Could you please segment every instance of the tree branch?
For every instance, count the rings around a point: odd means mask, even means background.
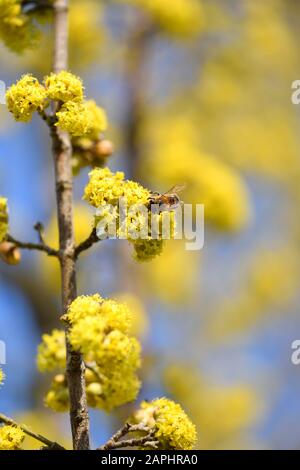
[[[12,243],[16,245],[18,248],[30,250],[35,250],[39,251],[44,252],[49,256],[55,257],[59,257],[59,253],[57,250],[53,249],[44,243],[38,243],[22,242],[16,239],[10,235],[9,234],[6,238],[7,241]]]
[[[68,306],[77,296],[73,213],[72,172],[71,163],[72,149],[69,135],[53,125],[50,129],[53,147],[53,155],[55,172],[57,208],[59,235],[59,246],[62,281],[62,301],[64,314],[66,313]],[[66,325],[66,337],[67,359],[66,373],[70,398],[70,417],[73,441],[73,449],[78,450],[89,450],[89,420],[86,396],[84,372],[85,368],[81,354],[73,350],[68,339],[69,325]],[[53,71],[57,73],[68,68],[68,0],[54,0],[54,28],[55,32],[54,45],[54,58]]]
[[[100,241],[100,240],[97,235],[96,230],[96,228],[94,228],[88,238],[77,246],[75,249],[75,258],[77,259],[78,257],[82,252],[87,250],[92,247],[92,245]]]
[[[0,422],[1,422],[7,425],[14,426],[15,426],[21,429],[24,433],[33,438],[41,442],[51,449],[52,450],[66,450],[62,446],[55,442],[51,441],[45,437],[30,430],[27,426],[19,424],[12,419],[2,414],[0,414]]]
[[[102,446],[95,450],[110,450],[127,447],[137,447],[142,445],[146,447],[150,447],[156,450],[159,442],[154,436],[155,430],[144,425],[145,424],[140,424],[134,425],[127,422],[125,425]],[[145,436],[132,438],[132,439],[121,439],[128,434],[133,432],[144,432],[148,433]]]

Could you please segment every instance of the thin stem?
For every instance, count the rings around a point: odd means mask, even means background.
[[[156,450],[159,443],[155,438],[154,435],[155,430],[148,427],[141,423],[141,424],[134,425],[127,422],[123,427],[119,430],[102,446],[95,450],[110,450],[127,447],[137,447],[142,445],[146,447],[150,447]],[[144,432],[148,433],[145,436],[132,438],[132,439],[121,439],[128,434],[133,432]]]
[[[53,125],[50,129],[53,146],[53,153],[55,172],[57,208],[59,235],[60,258],[62,281],[62,296],[63,312],[66,313],[68,306],[77,297],[76,278],[75,245],[74,239],[72,173],[71,163],[72,149],[69,135]],[[73,441],[73,449],[78,450],[89,450],[89,420],[86,396],[84,372],[85,368],[81,354],[73,350],[68,339],[69,325],[66,325],[66,337],[67,359],[66,373],[70,398],[70,417]],[[55,32],[54,47],[54,60],[53,71],[57,73],[68,68],[68,0],[55,0],[54,5],[54,28]]]
[[[88,363],[85,363],[85,365],[86,369],[90,370],[95,376],[99,381],[99,382],[103,382],[103,376],[97,371],[96,367]]]
[[[92,245],[100,241],[100,240],[97,235],[96,230],[95,228],[94,228],[88,238],[77,246],[75,249],[75,258],[77,259],[78,257],[82,252],[87,250],[92,247]]]
[[[18,248],[31,250],[35,250],[43,252],[45,252],[48,256],[59,257],[59,253],[57,250],[53,249],[44,243],[38,243],[22,242],[16,239],[10,235],[6,236],[6,240],[12,243],[18,247]]]
[[[2,414],[0,414],[0,422],[4,423],[4,424],[17,427],[21,429],[24,433],[33,438],[41,442],[51,449],[52,450],[66,450],[62,446],[55,442],[51,441],[45,437],[30,430],[27,426],[19,424],[12,419]]]

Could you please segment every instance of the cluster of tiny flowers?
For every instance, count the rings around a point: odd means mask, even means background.
[[[136,339],[128,335],[131,324],[131,313],[126,305],[110,299],[106,300],[97,295],[87,297],[83,296],[77,298],[71,305],[67,313],[67,318],[72,326],[69,337],[71,344],[75,350],[81,351],[87,363],[94,365],[87,387],[88,402],[93,406],[109,411],[117,406],[135,399],[139,390],[140,384],[135,372],[140,366],[140,345]]]
[[[57,374],[52,381],[50,389],[46,395],[44,400],[45,406],[57,412],[67,412],[70,408],[69,392],[65,375],[63,374]]]
[[[73,349],[81,352],[87,365],[86,376],[86,389],[88,402],[90,406],[110,411],[116,407],[135,399],[140,387],[140,382],[135,372],[140,366],[140,343],[128,334],[131,327],[131,313],[126,305],[110,299],[103,299],[99,294],[89,296],[81,296],[74,300],[63,319],[70,324],[69,339]],[[66,351],[63,339],[64,335],[62,331],[54,330],[51,335],[44,335],[42,344],[38,348],[37,364],[41,372],[57,369],[63,370],[65,365]],[[69,406],[69,397],[66,379],[62,373],[54,377],[50,390],[45,399],[46,405],[56,411],[67,411]]]
[[[60,101],[64,103],[71,101],[74,102],[81,102],[83,99],[83,85],[81,79],[77,77],[69,72],[65,71],[62,71],[57,74],[53,73],[46,77],[44,81],[47,92],[48,98],[56,101]]]
[[[68,132],[73,136],[86,136],[92,140],[97,138],[107,128],[107,121],[105,113],[103,109],[98,107],[94,101],[84,101],[84,89],[81,79],[66,71],[62,71],[57,74],[53,73],[45,78],[43,86],[33,75],[25,75],[14,85],[9,88],[6,94],[6,100],[8,109],[14,116],[17,121],[30,122],[33,112],[43,110],[49,105],[49,101],[52,100],[59,103],[55,125]]]
[[[126,239],[133,244],[134,250],[134,256],[137,261],[148,261],[161,254],[164,242],[161,235],[161,229],[164,216],[169,214],[163,212],[157,213],[151,213],[149,202],[151,196],[151,192],[136,182],[124,179],[124,172],[118,172],[114,173],[107,168],[96,168],[91,171],[89,175],[89,182],[85,189],[84,198],[88,203],[97,208],[97,214],[95,218],[95,224],[98,236],[108,237],[115,236],[119,238]],[[121,219],[119,203],[123,201],[126,203],[127,210],[126,217]],[[159,231],[154,239],[151,233],[151,223],[155,221]],[[173,231],[174,218],[170,217],[171,228]]]
[[[39,32],[33,23],[31,18],[22,12],[20,0],[0,0],[0,37],[7,47],[13,51],[19,53],[24,51],[25,49],[33,47],[36,43],[40,35]]]
[[[20,80],[9,88],[6,94],[6,101],[8,109],[17,121],[29,122],[31,120],[33,112],[44,109],[45,101],[47,97],[46,91],[36,78],[29,74],[22,76]]]
[[[25,435],[23,431],[18,427],[9,425],[5,425],[1,427],[0,428],[0,450],[19,450],[23,441],[25,437]]]
[[[2,242],[5,238],[7,234],[8,230],[8,216],[7,199],[2,197],[0,197],[0,242]]]
[[[179,450],[191,450],[195,445],[197,437],[196,428],[189,418],[183,410],[180,405],[166,398],[161,398],[148,402],[145,401],[141,403],[140,408],[134,415],[134,421],[137,423],[143,423],[144,425],[155,429],[155,436],[159,443],[159,448],[162,450],[170,449]]]
[[[54,329],[51,334],[44,334],[42,337],[42,343],[38,346],[37,365],[40,372],[47,372],[52,371],[58,368],[63,369],[65,368],[66,362],[65,337],[64,331],[60,330]]]

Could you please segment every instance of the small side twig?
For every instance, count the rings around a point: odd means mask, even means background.
[[[30,250],[34,250],[44,252],[49,256],[55,257],[59,257],[59,253],[58,250],[56,250],[50,247],[44,243],[38,243],[22,242],[16,239],[10,235],[6,236],[6,240],[16,245],[18,248]]]
[[[75,249],[75,259],[79,258],[78,257],[82,252],[87,250],[92,247],[92,245],[100,241],[100,240],[97,235],[96,228],[94,228],[88,238],[77,246]]]
[[[96,367],[89,363],[86,363],[85,361],[85,368],[91,371],[92,371],[95,376],[99,381],[99,382],[103,382],[103,376],[101,376],[101,374],[97,371]]]
[[[118,431],[102,446],[101,446],[95,450],[111,450],[120,448],[131,447],[137,447],[142,445],[156,450],[159,443],[154,436],[155,430],[148,427],[143,424],[134,425],[127,422],[122,428]],[[148,433],[145,436],[128,439],[121,439],[128,434],[133,432],[144,432]]]
[[[66,449],[59,444],[50,440],[45,437],[30,430],[27,426],[19,424],[12,419],[2,414],[0,414],[0,422],[4,423],[4,424],[17,427],[21,429],[24,433],[33,438],[41,442],[46,445],[49,449],[54,450],[64,450]]]
[[[42,223],[41,222],[37,222],[34,226],[34,230],[37,232],[40,244],[45,245],[45,242],[43,237],[44,227]]]

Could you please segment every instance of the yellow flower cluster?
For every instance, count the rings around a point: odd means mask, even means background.
[[[61,71],[58,75],[53,73],[44,79],[44,85],[40,84],[36,78],[29,74],[25,75],[14,85],[9,88],[6,94],[6,100],[8,109],[14,116],[17,121],[30,122],[33,112],[42,110],[48,106],[50,99],[60,103],[59,109],[56,113],[57,122],[54,124],[74,136],[86,136],[92,141],[99,139],[99,134],[103,132],[107,127],[107,122],[106,115],[103,109],[98,107],[94,101],[84,101],[84,91],[81,79],[69,72],[65,71]]]
[[[8,109],[17,121],[29,122],[31,120],[33,112],[44,109],[45,101],[47,97],[46,91],[36,78],[29,74],[23,75],[20,80],[9,88],[6,94],[6,101]]]
[[[8,230],[8,216],[7,199],[2,197],[0,197],[0,242],[2,242],[5,238],[7,234]]]
[[[65,71],[62,71],[57,74],[53,73],[45,78],[44,82],[47,90],[47,95],[49,99],[56,101],[60,101],[64,103],[71,101],[72,102],[81,102],[83,99],[83,85],[82,80],[69,72]]]
[[[46,395],[44,402],[46,407],[50,408],[57,412],[66,412],[70,409],[69,394],[66,378],[63,374],[59,374],[54,377],[50,389]]]
[[[80,296],[71,304],[66,316],[72,326],[69,337],[71,343],[74,349],[81,351],[87,363],[93,365],[93,371],[87,387],[88,400],[91,405],[108,411],[124,403],[134,400],[140,387],[140,383],[136,375],[136,371],[140,366],[140,343],[134,338],[129,336],[128,332],[131,324],[131,315],[127,306],[110,299],[104,300],[98,294],[91,296]]]
[[[172,0],[172,2],[169,0],[124,0],[128,3],[146,10],[163,31],[176,36],[192,36],[198,33],[203,27],[204,14],[202,5],[200,0]]]
[[[25,49],[33,47],[39,37],[39,32],[27,14],[23,14],[20,2],[19,0],[0,0],[0,37],[7,47],[13,51],[19,53],[25,50]]]
[[[64,369],[66,364],[65,334],[64,331],[54,329],[51,334],[44,334],[42,337],[42,343],[38,346],[37,365],[38,369],[42,372],[51,371],[57,369],[57,368]]]
[[[138,261],[148,261],[161,254],[163,248],[164,242],[161,236],[162,229],[162,225],[164,218],[170,215],[166,212],[151,215],[149,208],[149,200],[151,192],[136,182],[124,179],[124,173],[120,172],[112,173],[109,168],[94,168],[89,175],[90,179],[85,189],[84,195],[84,199],[97,208],[98,212],[95,221],[96,227],[105,220],[105,226],[101,228],[101,235],[107,236],[111,235],[110,224],[112,224],[113,231],[112,235],[116,235],[120,238],[126,239],[133,244],[135,252],[134,258]],[[124,198],[127,207],[126,220],[121,221],[119,210],[119,206],[120,198]],[[151,238],[150,223],[156,218],[158,230],[157,239]],[[170,237],[174,236],[174,218],[170,216]]]
[[[189,418],[183,410],[180,405],[166,398],[160,398],[149,402],[145,401],[141,403],[140,408],[134,415],[134,420],[138,423],[142,423],[151,428],[155,428],[155,437],[159,442],[160,449],[165,450],[169,449],[180,450],[188,450],[193,449],[197,438],[196,428]]]
[[[84,195],[84,199],[89,202],[93,206],[97,208],[103,205],[109,204],[114,206],[117,205],[120,197],[126,197],[128,206],[139,204],[147,205],[151,193],[136,182],[124,180],[124,173],[120,172],[112,173],[108,167],[101,169],[97,168],[91,171],[89,175],[90,179],[88,184],[85,189]]]
[[[110,299],[104,299],[98,294],[89,296],[81,296],[74,300],[63,319],[70,323],[69,339],[73,348],[81,352],[87,365],[86,376],[88,402],[90,406],[95,407],[109,411],[120,405],[135,400],[140,387],[140,382],[135,372],[140,366],[140,343],[128,334],[131,327],[131,313],[126,305]],[[64,369],[66,353],[63,331],[54,330],[51,335],[44,335],[42,344],[38,348],[37,362],[39,370],[43,372],[58,369]],[[69,404],[69,396],[66,379],[63,374],[59,374],[54,379],[45,400],[46,405],[56,411],[67,411]]]
[[[0,450],[19,450],[22,443],[25,437],[25,435],[23,431],[18,427],[13,426],[9,425],[5,425],[1,427],[0,428]]]

